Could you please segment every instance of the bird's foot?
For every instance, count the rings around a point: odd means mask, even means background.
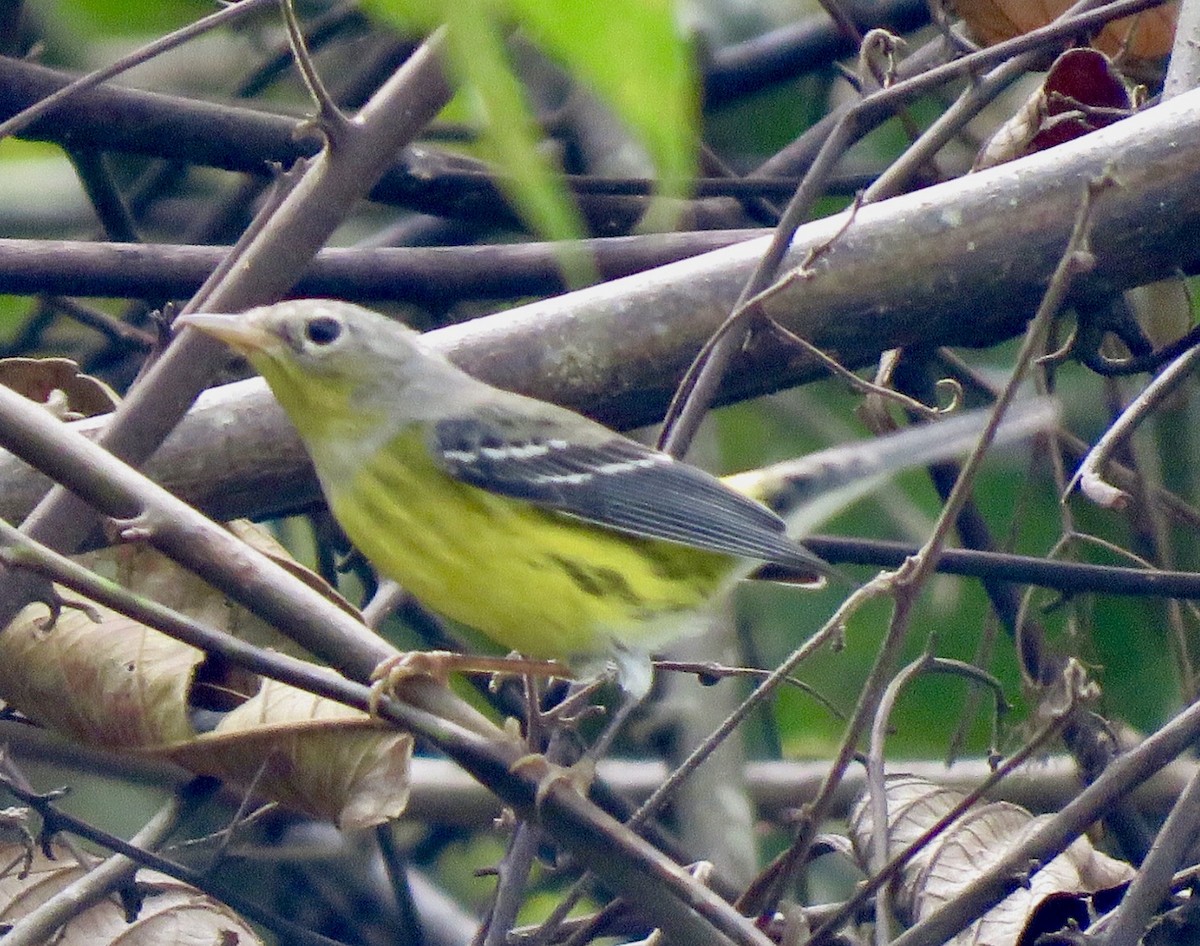
[[[380,702],[386,697],[395,695],[398,688],[407,680],[417,677],[424,677],[443,684],[447,681],[449,673],[460,665],[467,658],[462,655],[446,651],[409,651],[385,658],[375,668],[370,677],[371,688],[369,700],[369,712],[372,717],[377,717]]]

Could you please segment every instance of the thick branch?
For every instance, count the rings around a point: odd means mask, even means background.
[[[0,439],[109,516],[138,516],[135,525],[157,549],[207,577],[215,586],[276,624],[353,679],[328,674],[321,682],[320,693],[361,708],[369,704],[369,688],[351,680],[365,681],[379,659],[395,651],[347,612],[271,560],[218,527],[99,448],[81,439],[36,405],[0,385]],[[542,772],[516,772],[522,748],[439,683],[420,677],[403,682],[404,702],[386,697],[379,709],[382,716],[429,740],[527,817],[536,817],[608,884],[683,938],[708,937],[715,943],[767,944],[752,924],[654,848],[605,815],[573,789],[556,785],[557,777],[550,773],[544,791],[539,789]]]
[[[64,106],[39,119],[20,133],[25,137],[71,144],[75,148],[122,152],[252,174],[267,174],[273,166],[289,167],[300,158],[314,156],[319,150],[319,137],[305,132],[302,119],[245,106],[139,90],[110,83],[78,93]],[[442,172],[467,169],[486,170],[482,164],[428,149],[412,148],[403,152],[370,190],[371,199],[434,214],[513,227],[520,222],[494,182],[481,173],[469,188],[461,176]],[[0,56],[0,120],[6,119],[67,85],[77,76],[16,59]],[[623,232],[641,217],[647,201],[643,196],[589,195],[580,206],[597,233]],[[723,201],[705,215],[703,201],[692,208],[694,229],[729,225],[733,202]]]
[[[1200,265],[1200,245],[1192,238],[1200,224],[1200,168],[1191,157],[1200,151],[1200,93],[1196,91],[1067,145],[963,179],[862,208],[851,226],[816,264],[811,278],[795,280],[768,303],[768,310],[781,324],[851,364],[866,364],[887,348],[916,343],[985,345],[1021,332],[1066,241],[1082,181],[1110,167],[1120,184],[1097,209],[1094,276],[1115,291]],[[442,330],[430,337],[469,370],[495,383],[574,407],[624,427],[649,421],[658,415],[677,379],[708,335],[720,324],[764,243],[750,241],[654,270]],[[272,482],[276,501],[281,487],[307,498],[316,495],[294,433],[261,382],[249,382],[210,396],[207,410],[191,415],[174,437],[171,481],[207,481],[205,492],[244,497]],[[762,393],[822,374],[805,356],[760,346],[740,359],[724,395],[728,399]],[[843,221],[837,218],[807,224],[798,233],[787,264],[794,268],[835,234]],[[227,461],[236,454],[261,460],[268,445],[275,466],[259,475]],[[211,444],[218,436],[227,447],[219,459],[208,459],[191,444]],[[236,424],[221,406],[236,404]]]
[[[380,300],[440,303],[465,298],[509,298],[565,291],[560,264],[561,248],[547,242],[504,245],[441,247],[330,248],[320,251],[290,293],[296,296],[334,296],[361,301]],[[0,294],[49,293],[74,296],[176,298],[192,295],[228,253],[227,247],[44,240],[0,239]],[[763,235],[763,230],[719,230],[582,240],[581,246],[605,278],[616,278]]]
[[[1200,221],[1200,169],[1192,158],[1200,147],[1200,93],[1190,93],[1074,142],[985,172],[861,208],[849,229],[838,237],[843,216],[817,221],[799,229],[783,270],[800,268],[810,253],[834,241],[805,278],[797,278],[763,305],[768,316],[852,366],[873,361],[881,351],[914,343],[984,345],[1017,335],[1033,312],[1067,240],[1083,181],[1109,170],[1119,183],[1096,211],[1092,288],[1122,289],[1174,273],[1200,269],[1200,245],[1192,238]],[[766,242],[751,241],[638,275],[440,331],[434,337],[460,363],[494,383],[632,422],[654,418],[694,353],[723,320]],[[740,361],[726,398],[761,392],[820,373],[807,358],[772,345],[769,350],[754,349]]]
[[[107,84],[80,92],[61,107],[35,122],[21,135],[59,141],[72,140],[77,147],[124,151],[165,158],[187,155],[190,162],[230,170],[265,174],[271,164],[290,166],[297,158],[316,154],[321,145],[316,135],[297,140],[293,135],[302,120],[242,106],[207,102]],[[22,60],[0,57],[0,86],[4,91],[0,117],[5,119],[33,105],[67,85],[76,76]]]

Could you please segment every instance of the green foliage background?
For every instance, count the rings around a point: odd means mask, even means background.
[[[694,166],[693,137],[700,121],[693,52],[667,0],[616,0],[602,5],[580,0],[549,5],[528,0],[451,0],[435,3],[371,0],[366,9],[401,28],[413,21],[425,26],[447,18],[455,76],[466,87],[451,108],[486,132],[482,150],[509,171],[513,193],[529,222],[546,237],[567,238],[580,232],[574,210],[537,151],[533,122],[508,69],[501,39],[514,29],[531,38],[587,83],[641,137],[667,195],[680,193]],[[196,0],[169,0],[140,4],[133,16],[128,4],[114,0],[77,0],[33,5],[45,22],[53,25],[52,59],[81,70],[96,66],[144,38],[192,20],[211,8]],[[704,116],[705,129],[714,144],[748,159],[771,153],[822,114],[832,77],[807,79]],[[1139,667],[1106,680],[1109,697],[1127,718],[1149,725],[1171,707],[1170,688],[1147,688],[1134,681],[1169,674],[1162,645],[1121,631],[1145,622],[1147,605],[1109,602],[1097,627],[1097,666]],[[727,468],[743,468],[824,445],[821,436],[798,430],[784,399],[723,410],[719,423]],[[816,596],[779,588],[754,588],[743,597],[743,613],[768,665],[817,627],[836,599],[836,592]],[[969,659],[986,619],[982,593],[968,583],[942,579],[916,626],[936,631],[941,653]],[[903,702],[894,743],[898,752],[937,752],[945,742],[945,721],[956,717],[962,704],[962,685],[937,678],[920,684]],[[850,629],[845,653],[823,655],[801,674],[838,703],[849,706],[871,658],[883,614],[875,608],[860,615]],[[824,753],[841,726],[801,696],[788,695],[780,703],[781,738],[790,752]],[[902,500],[930,521],[940,506],[922,477],[913,474],[832,525],[834,531],[874,533],[883,507]],[[12,179],[43,175],[65,191],[78,190],[72,170],[54,145],[7,140],[0,144],[0,160]],[[1000,531],[1025,475],[1018,460],[988,476],[980,491]],[[857,150],[856,158],[881,165],[896,155],[907,139],[894,121]],[[854,402],[832,383],[819,394],[804,392],[800,409],[846,417]],[[1054,523],[1054,511],[1036,497],[1025,519],[1024,549],[1043,550],[1050,536],[1030,529],[1029,523]],[[28,311],[28,299],[4,298],[0,300],[0,334],[11,337]],[[1008,642],[1000,640],[996,667],[1014,698],[1020,692]],[[57,339],[64,353],[85,357],[92,340],[82,335]],[[45,200],[46,189],[8,192],[7,200]],[[124,158],[117,168],[133,175],[138,162]]]
[[[502,41],[514,29],[538,44],[586,82],[641,139],[665,197],[681,194],[696,165],[693,140],[701,126],[714,145],[750,163],[790,140],[824,113],[834,75],[813,77],[701,116],[694,53],[667,0],[572,0],[551,4],[528,0],[446,0],[436,3],[371,0],[366,9],[396,27],[447,20],[453,72],[465,88],[451,108],[455,117],[467,117],[485,134],[479,149],[506,169],[511,193],[535,232],[562,240],[581,232],[576,212],[537,150],[538,135],[517,84],[510,75]],[[1165,641],[1130,630],[1160,625],[1159,604],[1108,600],[1095,612],[1083,601],[1081,612],[1094,615],[1094,649],[1085,648],[1105,686],[1105,709],[1138,725],[1151,727],[1175,707],[1174,671]],[[161,0],[137,5],[135,16],[124,0],[75,0],[30,4],[50,29],[47,60],[81,71],[101,64],[137,42],[209,11],[209,5],[191,0]],[[725,469],[741,469],[827,445],[815,422],[849,417],[856,399],[831,382],[811,390],[719,411],[717,421]],[[776,587],[756,587],[741,597],[741,621],[768,667],[821,625],[841,597],[839,589],[816,595]],[[1024,506],[1017,549],[1042,554],[1057,534],[1057,507],[1043,482],[1024,495],[1029,479],[1024,459],[1014,454],[991,469],[977,491],[998,535],[1006,532],[1013,509]],[[970,659],[987,624],[987,604],[976,584],[941,578],[922,603],[910,656],[918,656],[926,636],[936,634],[939,655]],[[890,746],[899,755],[941,755],[964,705],[963,684],[939,677],[921,681],[902,701]],[[823,653],[799,674],[845,710],[850,708],[875,652],[887,609],[876,605],[857,614],[847,633],[845,651]],[[45,180],[49,186],[4,189],[0,198],[12,207],[74,193],[74,207],[84,206],[72,170],[55,146],[9,140],[0,143],[0,173],[11,180]],[[924,478],[913,473],[830,525],[830,531],[920,539],[882,524],[896,505],[930,523],[941,505]],[[775,723],[785,755],[825,755],[841,733],[841,724],[803,694],[787,693],[779,700]],[[894,121],[855,151],[855,159],[878,167],[895,157],[908,138]],[[1010,642],[999,634],[991,670],[1000,677],[1010,698],[1020,704],[1020,684]],[[1097,405],[1095,379],[1077,374],[1067,379],[1061,394],[1079,420],[1079,405]],[[84,329],[51,337],[53,350],[87,361],[97,341]],[[11,339],[30,311],[28,298],[0,298],[0,336]],[[1061,633],[1065,607],[1041,596],[1042,620]],[[974,751],[985,747],[991,731],[984,710],[972,727]],[[138,160],[113,160],[119,174],[130,178],[140,169]],[[776,737],[764,726],[757,750],[768,753]],[[920,120],[942,103],[922,103],[910,112]],[[77,222],[44,237],[83,235]],[[1100,515],[1084,513],[1101,530],[1107,528]],[[218,84],[238,78],[217,75]]]

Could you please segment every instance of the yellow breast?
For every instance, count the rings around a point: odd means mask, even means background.
[[[517,500],[499,496],[452,479],[434,464],[417,429],[399,434],[363,464],[349,482],[324,482],[333,513],[354,543],[383,574],[395,580],[433,610],[479,630],[503,646],[537,658],[568,658],[606,653],[615,642],[644,652],[686,632],[689,620],[716,593],[735,562],[731,557],[660,541],[625,535]]]

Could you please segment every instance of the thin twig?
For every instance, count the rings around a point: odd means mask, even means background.
[[[631,827],[638,827],[660,810],[676,787],[756,707],[762,704],[791,674],[798,666],[830,640],[843,633],[848,619],[868,601],[887,593],[890,585],[890,576],[881,576],[868,582],[849,595],[822,627],[792,653],[740,704],[711,736],[695,748],[688,756],[638,809],[628,822]]]
[[[1104,550],[1117,557],[1127,559],[1133,562],[1141,569],[1153,574],[1161,573],[1151,561],[1113,542],[1089,533],[1078,531],[1073,531],[1064,538],[1092,545]],[[1185,604],[1194,617],[1200,622],[1200,607],[1189,600]],[[1164,593],[1163,597],[1172,597]]]
[[[59,809],[48,796],[27,791],[6,776],[1,780],[7,790],[39,812],[47,825],[55,832],[65,831],[108,849],[138,866],[155,870],[195,887],[224,902],[246,918],[278,933],[289,941],[306,946],[343,946],[338,942],[303,928],[287,919],[263,909],[251,899],[243,897],[235,891],[217,889],[203,872],[193,870],[100,829]]]
[[[1200,511],[1172,492],[1156,485],[1149,492],[1153,499],[1175,523],[1191,529],[1200,529]],[[940,349],[937,355],[952,371],[972,387],[985,392],[991,397],[995,396],[997,389],[953,352],[947,349]],[[1090,449],[1090,445],[1066,430],[1059,430],[1055,437],[1058,447],[1077,460],[1081,460]],[[1139,474],[1122,464],[1111,461],[1109,474],[1122,490],[1132,492],[1141,488]],[[1060,494],[1065,490],[1066,476],[1060,480],[1064,484]]]
[[[1200,704],[1189,707],[1135,748],[1115,759],[1102,775],[1052,818],[1047,820],[984,872],[975,878],[948,903],[898,937],[891,946],[933,946],[947,942],[963,929],[1018,888],[1028,883],[1029,876],[1053,859],[1111,806],[1172,761],[1200,737],[1200,708]]]
[[[1159,5],[1163,0],[1120,0],[1095,10],[1066,17],[1021,37],[1021,44],[1003,43],[930,70],[912,79],[898,82],[861,100],[840,116],[786,208],[768,246],[733,307],[734,314],[771,283],[795,233],[844,152],[857,137],[859,128],[869,127],[871,116],[889,112],[894,106],[957,75],[971,75],[988,63],[1005,61],[1017,49],[1026,50],[1069,36],[1113,17]],[[694,362],[678,388],[667,413],[658,445],[671,455],[682,456],[714,398],[729,364],[743,342],[741,333],[729,333]],[[1004,56],[995,55],[1001,47],[1008,47]]]
[[[1108,429],[1086,456],[1069,482],[1061,498],[1064,504],[1076,486],[1092,501],[1107,508],[1121,509],[1129,502],[1128,493],[1106,482],[1099,471],[1122,440],[1129,435],[1138,424],[1153,412],[1200,363],[1200,346],[1196,346],[1183,354],[1156,376]]]
[[[931,420],[950,409],[931,407],[893,388],[869,381],[860,377],[810,342],[790,331],[771,318],[768,322],[770,329],[789,343],[801,348],[824,366],[836,377],[842,380],[855,392],[866,395],[873,395],[887,401],[894,403],[920,417]]]
[[[497,867],[497,878],[491,906],[473,941],[473,946],[505,946],[510,931],[515,925],[517,915],[522,905],[527,883],[536,859],[538,849],[543,840],[543,834],[536,824],[527,821],[523,821],[515,826],[507,848]]]
[[[1012,403],[1044,340],[1052,319],[1056,317],[1066,297],[1074,276],[1092,266],[1092,258],[1087,247],[1095,198],[1105,188],[1114,186],[1114,181],[1106,176],[1087,184],[1071,235],[1015,360],[1009,381],[1001,391],[993,409],[992,422],[982,433],[978,449],[966,459],[955,486],[946,502],[934,532],[918,557],[918,567],[908,578],[913,587],[919,586],[931,573],[959,510],[967,498],[985,451],[995,437],[996,430],[1004,413]]]
[[[708,686],[723,678],[749,677],[758,680],[763,680],[771,676],[773,671],[761,668],[723,665],[713,661],[686,661],[663,659],[654,660],[654,670],[692,674],[696,676],[702,685]],[[807,694],[833,716],[839,719],[844,719],[844,714],[814,686],[794,676],[789,676],[784,679],[785,684]]]
[[[756,295],[769,288],[796,232],[824,184],[824,180],[854,138],[853,118],[837,124],[800,186],[786,207],[767,247],[734,305],[730,316],[718,331],[723,332],[720,340],[705,347],[680,383],[665,416],[659,442],[660,449],[675,456],[685,453],[704,415],[712,403],[732,359],[745,340],[743,333],[732,331]]]
[[[648,905],[636,895],[643,889],[659,892],[649,894],[660,905],[651,911],[665,927],[678,921],[680,928],[703,929],[711,934],[713,923],[742,944],[763,944],[723,901],[707,892],[699,892],[682,873],[673,873],[664,858],[644,843],[638,843],[618,825],[574,793],[556,791],[551,778],[539,807],[543,822],[555,832],[568,849],[585,841],[596,854],[583,862],[596,865],[596,857],[634,856],[654,861],[656,868],[646,868],[657,879],[651,884],[639,879],[639,889],[625,892],[629,900]],[[511,803],[531,804],[537,790],[510,768],[520,756],[518,750],[502,740],[481,741],[480,735],[387,696],[377,704],[378,716],[430,739]],[[269,675],[297,670],[308,690],[365,711],[371,706],[372,690],[320,667],[253,648],[240,652],[246,645],[207,630],[205,641],[225,647],[232,661]],[[100,582],[86,586],[114,605],[132,606],[135,615],[156,612],[156,619],[177,632],[192,634],[196,627],[154,605],[130,600]],[[675,920],[682,915],[669,903],[660,900],[673,885],[680,900],[695,904],[700,899],[699,917]],[[596,832],[609,832],[603,844],[596,841]],[[614,875],[610,875],[614,890],[623,888]],[[61,575],[74,575],[74,569],[64,568]],[[189,642],[201,643],[200,638],[190,636]],[[518,784],[526,784],[526,790],[518,790]]]
[[[1142,863],[1116,911],[1115,920],[1099,942],[1104,946],[1135,946],[1147,931],[1151,920],[1172,888],[1173,874],[1189,855],[1200,827],[1200,772],[1196,772],[1160,828],[1148,855]]]
[[[937,836],[1028,761],[1043,752],[1044,748],[1074,714],[1076,707],[1073,701],[1064,712],[1055,715],[1016,752],[1011,755],[946,813],[888,861],[885,866],[877,871],[855,890],[854,894],[811,932],[810,946],[821,946],[846,922],[854,917],[862,906]]]
[[[988,447],[992,442],[1004,411],[1010,406],[1043,341],[1049,325],[1060,309],[1075,271],[1082,265],[1095,191],[1112,183],[1107,178],[1088,183],[1070,238],[1035,316],[1029,326],[1010,379],[998,397],[991,419],[981,434],[977,447],[968,457],[934,527],[933,533],[913,559],[897,574],[893,589],[896,605],[886,633],[822,790],[808,809],[792,846],[769,867],[743,898],[758,910],[773,907],[794,867],[804,863],[834,791],[852,757],[857,742],[884,691],[893,661],[897,660],[907,636],[917,594],[934,570],[947,536],[969,493]]]
[[[326,150],[280,204],[269,225],[261,227],[224,280],[207,294],[206,303],[216,311],[239,311],[249,305],[269,301],[283,292],[348,211],[386,166],[389,156],[416,134],[449,97],[438,58],[440,34],[436,34],[387,81],[355,119],[354,131],[333,156]],[[101,436],[107,450],[133,463],[141,463],[175,426],[225,356],[219,343],[187,331],[131,390]],[[94,519],[78,501],[58,489],[52,490],[22,526],[27,533],[55,547],[73,549],[94,527]],[[0,577],[2,610],[19,608],[22,597]]]
[[[122,73],[219,26],[232,23],[263,7],[274,4],[278,0],[239,0],[239,1],[172,32],[123,57],[111,65],[84,75],[35,104],[0,123],[0,139],[18,133],[77,93],[94,87]]]
[[[1044,54],[1039,48],[1006,60],[982,77],[975,78],[959,98],[930,125],[913,145],[867,188],[864,200],[872,202],[900,193],[918,169],[927,164],[948,141],[961,132],[963,127],[1006,88],[1032,68],[1038,65]],[[1054,23],[1067,22],[1076,16],[1100,5],[1096,0],[1080,0],[1054,19]]]
[[[5,933],[6,946],[38,946],[51,941],[54,934],[70,920],[123,886],[132,882],[141,863],[120,854],[114,854],[59,891],[15,922]],[[149,851],[157,850],[175,829],[185,814],[184,800],[178,795],[172,795],[149,821],[129,840],[131,845]]]
[[[153,334],[126,323],[98,309],[83,305],[73,299],[62,296],[49,296],[44,299],[45,305],[102,334],[110,341],[130,349],[144,351],[151,349],[157,340]]]
[[[303,31],[296,15],[292,0],[279,0],[279,4],[287,29],[288,41],[298,68],[308,91],[318,109],[318,121],[331,137],[336,137],[337,131],[346,125],[348,120],[326,88],[313,62],[305,40]]]
[[[887,687],[879,704],[870,734],[867,761],[867,781],[872,827],[870,869],[873,874],[881,872],[887,865],[891,825],[889,817],[884,756],[886,738],[895,704],[904,688],[917,677],[930,672],[962,675],[975,682],[981,682],[990,688],[996,701],[998,716],[1007,706],[1000,681],[977,667],[957,661],[937,658],[932,651],[937,636],[931,634],[928,648],[922,656],[901,670]],[[891,919],[890,887],[886,884],[879,888],[875,904],[875,946],[887,946]]]
[[[646,799],[626,823],[633,830],[637,830],[659,811],[682,781],[710,755],[747,716],[787,680],[796,667],[829,641],[842,633],[850,616],[868,601],[887,592],[891,576],[880,576],[853,592],[822,627],[777,667],[722,723],[709,737],[695,747],[691,752]],[[585,874],[560,903],[542,935],[552,936],[552,920],[565,918],[566,914],[589,890],[593,879]],[[591,927],[572,935],[583,943],[595,932]]]

